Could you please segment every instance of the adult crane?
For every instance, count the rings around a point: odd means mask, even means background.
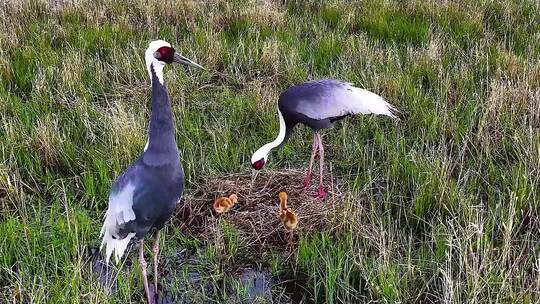
[[[284,144],[292,133],[294,127],[299,123],[309,126],[314,131],[312,152],[304,182],[304,188],[308,188],[311,184],[311,174],[314,159],[318,151],[320,171],[319,175],[320,181],[316,196],[322,199],[325,195],[323,180],[324,156],[324,149],[320,134],[321,129],[328,128],[335,122],[350,115],[359,114],[373,114],[384,115],[395,118],[395,108],[381,97],[367,90],[355,87],[352,84],[332,79],[324,79],[305,82],[291,87],[281,94],[278,101],[278,114],[280,127],[278,135],[275,140],[262,146],[252,155],[251,162],[253,168],[260,171],[266,163],[271,150]]]
[[[144,238],[151,230],[155,231],[152,249],[154,256],[154,284],[157,292],[158,272],[158,261],[160,230],[171,216],[182,195],[184,184],[184,175],[175,138],[175,133],[171,105],[163,75],[164,65],[176,63],[202,68],[201,66],[180,54],[165,41],[157,40],[150,43],[145,53],[146,66],[151,82],[151,113],[148,134],[148,140],[143,152],[138,159],[121,174],[113,184],[109,194],[109,205],[101,231],[102,241],[101,247],[106,246],[106,259],[108,263],[113,252],[118,263],[132,238],[140,241],[139,258],[141,266],[145,291],[149,303],[155,303],[150,294],[147,277],[147,264],[144,258]]]

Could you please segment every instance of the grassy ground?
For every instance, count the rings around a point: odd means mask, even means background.
[[[367,302],[531,303],[540,300],[540,42],[540,9],[536,1],[422,1],[296,2],[284,4],[267,1],[214,1],[182,3],[104,0],[80,4],[52,5],[42,2],[0,4],[0,301],[4,303],[112,303],[141,302],[142,290],[138,268],[119,275],[119,290],[111,296],[94,280],[89,280],[85,270],[88,248],[99,244],[99,232],[111,182],[143,149],[148,116],[149,84],[142,53],[151,39],[163,38],[209,71],[187,71],[178,67],[166,69],[165,76],[173,104],[179,148],[187,179],[186,197],[203,177],[248,170],[250,153],[276,136],[278,125],[275,109],[278,93],[293,84],[313,78],[332,77],[347,80],[382,95],[403,112],[399,124],[376,116],[347,119],[324,134],[333,174],[346,179],[348,192],[345,210],[336,211],[334,228],[301,239],[294,255],[286,260],[271,254],[266,257],[252,257],[235,248],[243,245],[229,225],[223,228],[229,244],[223,247],[223,238],[197,239],[170,225],[163,243],[165,260],[183,248],[200,257],[196,266],[213,292],[197,284],[181,287],[189,270],[180,269],[168,287],[179,296],[181,289],[200,301],[237,302],[242,294],[238,278],[223,267],[238,260],[252,260],[255,266],[272,271],[276,278],[303,277],[304,302],[330,303]],[[310,157],[311,137],[305,128],[299,128],[287,146],[271,156],[269,169],[302,168]],[[292,295],[282,284],[276,284],[274,294]]]

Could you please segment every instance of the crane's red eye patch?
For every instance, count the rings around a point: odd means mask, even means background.
[[[261,159],[253,163],[252,162],[252,167],[256,170],[260,170],[264,167],[265,163],[264,157],[263,159]]]
[[[159,48],[155,54],[155,57],[159,60],[163,61],[167,63],[172,63],[174,56],[175,51],[174,48],[165,46],[160,48]]]

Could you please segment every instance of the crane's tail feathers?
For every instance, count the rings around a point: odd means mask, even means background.
[[[358,103],[354,113],[368,114],[385,115],[394,118],[399,118],[395,115],[400,112],[392,105],[385,100],[380,96],[374,93],[367,90],[351,86],[353,94],[358,101]]]
[[[115,262],[118,264],[126,249],[130,241],[135,235],[135,233],[129,233],[125,238],[121,239],[116,238],[113,236],[118,229],[117,226],[117,220],[113,213],[108,211],[103,225],[100,234],[102,238],[102,242],[100,248],[101,251],[105,245],[106,249],[106,263],[108,264],[111,256],[114,251],[115,257]]]

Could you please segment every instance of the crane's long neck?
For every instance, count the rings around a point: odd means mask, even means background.
[[[262,146],[259,150],[264,152],[266,156],[271,150],[284,144],[288,139],[292,133],[293,126],[291,125],[287,125],[283,116],[280,110],[278,109],[279,122],[280,126],[279,128],[279,132],[275,140]]]
[[[178,157],[178,149],[176,144],[171,105],[167,90],[163,78],[163,64],[149,64],[149,72],[151,76],[152,84],[152,105],[148,134],[148,141],[145,150],[145,154],[151,155],[144,158],[154,163],[161,163]]]

